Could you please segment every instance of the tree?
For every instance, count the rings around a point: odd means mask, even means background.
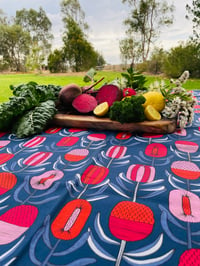
[[[9,64],[13,70],[18,71],[25,70],[24,68],[24,64],[27,56],[29,52],[30,36],[28,32],[23,31],[22,27],[18,25],[7,25],[1,24],[0,27],[0,54],[3,55],[3,61]]]
[[[67,27],[66,25],[67,30],[63,36],[64,48],[63,46],[64,56],[65,58],[72,70],[78,72],[78,71],[82,71],[95,66],[97,65],[98,55],[98,54],[94,49],[92,46],[86,39],[83,32],[77,23],[72,19],[68,19],[67,22]]]
[[[29,32],[31,37],[30,54],[35,56],[33,57],[35,58],[28,58],[28,66],[31,66],[31,68],[40,69],[43,63],[50,51],[51,45],[51,41],[53,37],[51,33],[50,33],[52,25],[50,21],[46,15],[45,11],[40,7],[38,13],[36,10],[32,9],[28,10],[24,9],[17,11],[16,12],[15,23],[21,26],[24,30],[25,31]]]
[[[133,39],[133,43],[129,42],[132,48],[134,43],[134,49],[130,48],[127,52],[132,51],[127,58],[132,60],[136,57],[138,52],[140,53],[140,57],[143,62],[147,60],[149,55],[152,43],[158,38],[160,33],[160,29],[165,26],[169,25],[173,23],[173,15],[174,5],[168,5],[166,1],[161,2],[156,0],[122,0],[123,3],[127,3],[130,7],[130,14],[128,18],[124,22],[125,26],[127,26],[127,31],[128,39]]]
[[[200,46],[194,42],[192,41],[188,41],[188,42],[180,44],[181,45],[171,48],[170,50],[165,58],[164,63],[164,72],[168,75],[175,78],[179,77],[186,69],[190,72],[190,76],[193,77],[199,78],[200,76]]]
[[[139,43],[138,43],[130,36],[128,36],[128,37],[124,39],[119,42],[120,53],[124,64],[127,65],[128,61],[131,60],[131,66],[134,67],[136,62],[138,62],[140,57],[141,52],[139,48],[140,48]]]
[[[106,62],[102,54],[101,54],[97,52],[96,51],[97,55],[97,66],[102,67],[106,64]]]
[[[61,12],[63,16],[63,22],[66,23],[67,23],[68,18],[70,20],[74,20],[79,26],[83,31],[88,29],[89,27],[87,23],[85,21],[85,14],[81,7],[81,6],[78,0],[62,0],[61,4]]]
[[[197,42],[198,40],[199,42],[200,36],[200,1],[198,0],[193,0],[192,2],[192,6],[191,6],[187,4],[186,7],[187,10],[189,15],[186,15],[186,18],[190,19],[190,15],[192,16],[193,28],[193,34]]]
[[[80,5],[79,0],[63,0],[61,3],[61,11],[63,16],[64,28],[65,30],[63,34],[63,41],[64,45],[63,49],[64,55],[66,62],[72,70],[76,72],[86,70],[97,65],[98,65],[100,56],[98,52],[96,52],[91,43],[87,41],[87,37],[85,31],[89,27],[85,21],[85,14]],[[102,62],[102,57],[101,60]]]
[[[7,24],[7,18],[4,13],[2,9],[0,9],[0,24]]]
[[[50,54],[48,57],[48,69],[49,69],[51,73],[56,73],[65,71],[66,69],[63,56],[63,51],[61,50],[55,49],[57,50],[55,50],[51,53]]]
[[[148,71],[154,74],[158,74],[163,72],[163,66],[166,56],[166,52],[162,49],[164,48],[155,47],[151,54],[148,64]]]

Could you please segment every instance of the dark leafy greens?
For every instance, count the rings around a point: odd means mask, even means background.
[[[27,111],[32,110],[40,105],[40,103],[50,100],[55,102],[57,100],[58,94],[61,88],[60,86],[52,85],[38,85],[37,83],[33,82],[29,82],[29,83],[16,86],[11,85],[10,87],[13,92],[14,96],[10,97],[8,102],[2,103],[0,106],[0,130],[9,130],[11,129],[13,124],[15,124],[17,119],[23,116]]]
[[[14,125],[11,132],[15,133],[18,138],[24,138],[32,135],[41,133],[44,129],[46,126],[48,122],[55,114],[56,113],[55,102],[51,100],[48,100],[48,101],[40,103],[40,105],[31,110],[27,112],[21,117],[20,117]]]
[[[112,106],[110,108],[109,117],[111,120],[115,120],[120,122],[121,123],[140,122],[145,120],[144,109],[145,108],[141,105],[147,100],[141,95],[139,96],[137,96],[125,97],[123,101],[118,101],[114,102]]]

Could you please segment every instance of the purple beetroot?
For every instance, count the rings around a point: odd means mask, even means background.
[[[74,99],[79,95],[82,94],[82,88],[75,84],[70,84],[65,86],[64,86],[61,90],[59,94],[59,102],[60,100],[61,104],[66,105],[71,104]]]

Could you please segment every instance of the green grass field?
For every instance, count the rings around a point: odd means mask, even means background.
[[[83,80],[85,73],[79,73],[73,74],[66,73],[68,74],[49,74],[51,75],[45,74],[0,74],[0,102],[4,102],[8,100],[11,95],[12,97],[12,92],[10,89],[10,85],[17,85],[31,81],[37,82],[39,84],[51,84],[63,86],[71,83],[75,83],[81,86],[87,85],[91,83],[86,84]],[[117,78],[121,78],[121,72],[105,71],[99,71],[95,77],[97,80],[104,77],[104,80],[97,87],[97,88],[106,82],[110,82]],[[200,79],[190,79],[184,84],[184,88],[189,90],[200,89]],[[157,76],[152,76],[146,75],[147,81],[146,86],[153,82],[157,80],[159,81],[164,78]],[[168,79],[165,79],[166,83],[170,83]]]

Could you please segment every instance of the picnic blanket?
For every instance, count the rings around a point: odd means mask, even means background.
[[[149,265],[200,265],[200,171],[199,167],[200,161],[199,149],[200,145],[200,106],[197,102],[193,124],[184,129],[165,135],[157,135],[110,131],[91,130],[85,129],[52,127],[45,130],[42,134],[23,139],[16,138],[16,136],[7,132],[0,132],[0,265],[71,265]],[[200,91],[194,91],[194,95],[200,102]]]

